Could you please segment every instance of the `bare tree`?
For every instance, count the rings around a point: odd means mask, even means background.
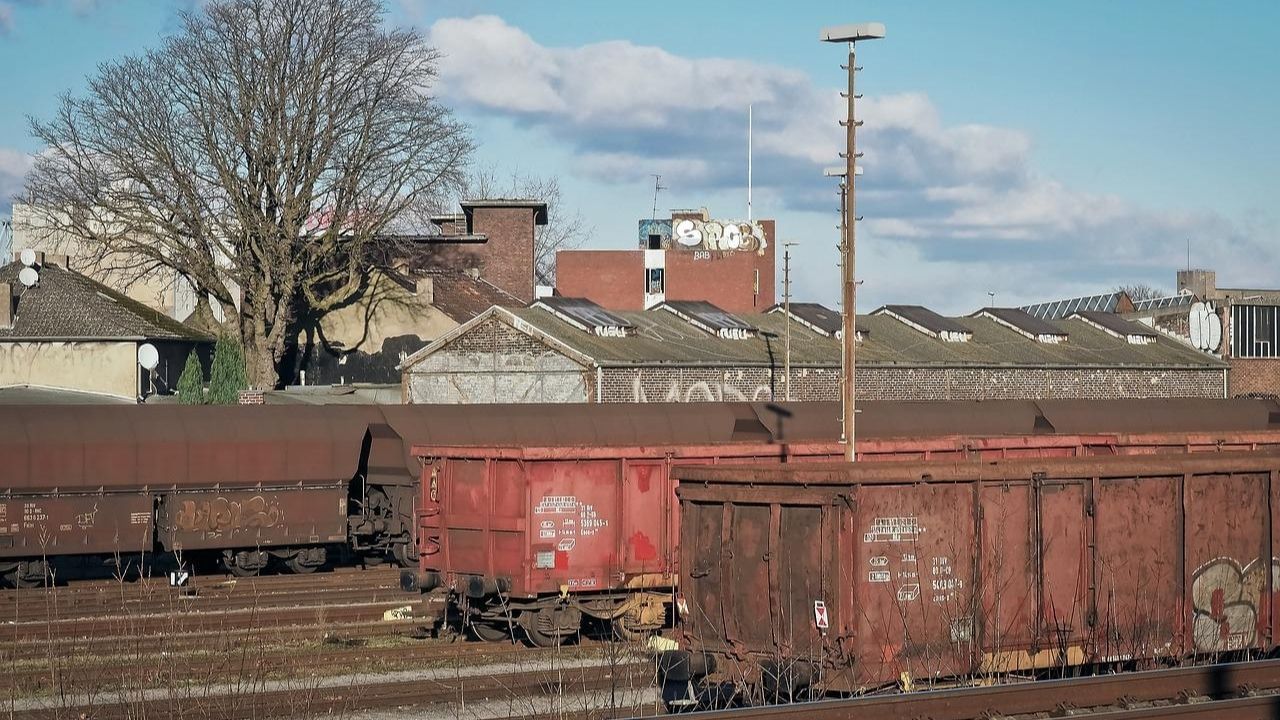
[[[505,177],[493,165],[476,169],[468,178],[462,193],[463,199],[519,198],[546,202],[548,207],[548,223],[535,228],[534,263],[536,277],[541,284],[555,284],[555,254],[557,250],[579,248],[593,235],[593,229],[589,228],[579,212],[566,208],[562,192],[557,178],[514,172]]]
[[[1131,300],[1135,302],[1163,297],[1167,295],[1163,290],[1143,283],[1136,283],[1128,285],[1121,285],[1114,288],[1114,292],[1124,292]]]
[[[52,119],[31,119],[32,132],[47,146],[28,176],[27,187],[42,228],[74,239],[100,267],[136,279],[168,267],[193,287],[197,297],[219,304],[242,340],[250,381],[260,388],[279,385],[285,349],[328,312],[359,297],[369,283],[369,266],[394,252],[389,234],[440,208],[460,188],[472,145],[466,128],[426,93],[435,79],[436,54],[415,31],[383,28],[383,8],[377,0],[213,0],[200,12],[183,15],[181,29],[152,52],[101,65],[82,97],[66,94]]]

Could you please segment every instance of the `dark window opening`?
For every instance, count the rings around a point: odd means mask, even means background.
[[[648,294],[661,294],[665,292],[665,271],[661,268],[652,268],[647,270],[647,290]]]
[[[648,249],[655,250],[662,248],[662,236],[657,234],[648,234]]]

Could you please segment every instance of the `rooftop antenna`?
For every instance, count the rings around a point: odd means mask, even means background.
[[[661,185],[661,174],[653,174],[654,182],[654,193],[653,208],[651,214],[651,220],[656,220],[656,211],[659,191],[667,189],[666,187]]]
[[[1188,237],[1186,240],[1186,268],[1188,271],[1191,269],[1190,260],[1190,240]]]
[[[753,118],[752,105],[748,104],[748,152],[747,183],[747,221],[749,225],[752,221],[752,142]]]

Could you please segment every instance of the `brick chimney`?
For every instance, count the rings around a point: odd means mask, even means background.
[[[486,199],[464,201],[462,205],[467,221],[468,234],[483,235],[488,239],[473,251],[482,268],[482,275],[491,283],[526,302],[531,302],[535,295],[534,258],[534,243],[536,227],[547,223],[547,205],[541,201],[518,199]]]
[[[0,328],[8,329],[13,327],[14,315],[14,299],[11,284],[6,281],[0,284]]]

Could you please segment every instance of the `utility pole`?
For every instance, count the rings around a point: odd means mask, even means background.
[[[792,401],[791,340],[791,315],[790,311],[791,289],[789,269],[790,247],[795,246],[796,242],[785,242],[784,247],[784,314],[785,318],[784,331],[784,365],[785,401]]]
[[[856,161],[859,156],[856,143],[856,129],[862,123],[856,119],[855,104],[857,97],[855,87],[856,74],[859,69],[856,65],[855,46],[857,41],[885,37],[885,26],[878,22],[824,28],[819,35],[822,41],[847,43],[847,117],[842,123],[846,130],[845,169],[845,184],[841,252],[842,264],[842,428],[845,447],[845,459],[850,462],[855,461],[855,396],[856,298],[855,268],[856,226]]]

